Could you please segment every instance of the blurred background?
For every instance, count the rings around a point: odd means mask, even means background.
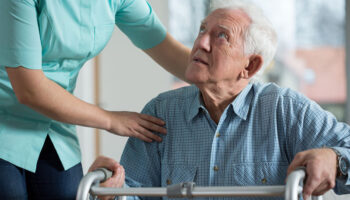
[[[350,63],[346,58],[350,56],[350,44],[348,36],[350,32],[350,7],[345,0],[262,0],[246,0],[254,3],[261,7],[276,29],[279,39],[278,49],[275,58],[263,75],[263,81],[274,82],[284,87],[288,87],[299,91],[318,103],[325,109],[333,113],[339,121],[349,122],[350,104],[347,95],[350,73]],[[161,92],[186,85],[187,84],[172,76],[160,67],[140,50],[133,46],[127,37],[116,27],[112,37],[108,44],[99,56],[87,63],[80,74],[75,95],[88,102],[97,104],[107,110],[126,111],[133,111],[140,112],[145,104]],[[187,46],[191,48],[198,33],[200,22],[206,16],[210,2],[216,0],[148,0],[159,17],[170,33],[178,40]],[[78,126],[78,134],[82,151],[84,173],[98,155],[104,155],[119,160],[127,138],[119,137],[103,131]],[[327,194],[326,199],[350,199],[350,196],[337,197],[332,194]]]

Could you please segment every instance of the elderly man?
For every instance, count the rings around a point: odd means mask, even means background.
[[[304,199],[312,194],[319,195],[334,187],[337,193],[346,193],[350,191],[348,174],[350,154],[350,127],[343,123],[337,122],[334,116],[323,110],[314,102],[292,90],[281,88],[274,84],[266,84],[252,83],[251,79],[271,61],[276,47],[276,37],[274,31],[260,10],[251,5],[239,4],[228,1],[218,1],[213,10],[202,22],[198,36],[194,44],[186,74],[187,79],[196,85],[161,94],[146,105],[142,112],[163,119],[166,123],[167,135],[158,135],[163,138],[161,143],[146,143],[138,139],[130,138],[125,148],[121,161],[126,173],[126,184],[131,187],[158,187],[181,182],[193,181],[199,186],[227,186],[280,185],[285,183],[286,175],[299,166],[305,166],[308,176],[304,186],[303,195]],[[99,159],[95,165],[103,164],[103,159]]]

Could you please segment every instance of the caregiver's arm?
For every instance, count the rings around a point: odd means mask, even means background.
[[[22,67],[17,67],[15,68],[6,68],[10,80],[14,91],[19,102],[47,116],[48,117],[61,122],[97,128],[103,129],[122,136],[129,136],[136,137],[149,142],[152,140],[160,141],[159,137],[151,133],[149,130],[164,133],[167,131],[162,127],[163,121],[148,115],[140,114],[132,112],[113,112],[102,109],[97,106],[85,102],[77,98],[57,84],[46,77],[42,70],[38,69],[29,69]]]

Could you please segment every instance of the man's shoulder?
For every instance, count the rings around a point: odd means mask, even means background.
[[[159,101],[179,101],[191,99],[197,95],[199,91],[197,87],[193,85],[189,86],[187,86],[172,90],[167,91],[159,94],[156,98]]]
[[[147,103],[142,112],[145,113],[149,114],[153,113],[153,115],[158,116],[158,117],[163,116],[163,117],[171,113],[180,113],[184,111],[185,110],[187,111],[189,107],[193,102],[194,99],[198,96],[199,92],[198,88],[194,86],[186,86],[188,87],[183,87],[181,88],[168,91],[161,93],[156,97],[151,100],[151,101]]]
[[[299,92],[294,90],[294,89],[282,87],[274,83],[255,83],[253,86],[255,92],[255,96],[259,98],[260,99],[265,99],[267,98],[271,100],[271,99],[282,100],[290,100],[296,103],[304,103],[308,101],[308,100],[309,99]]]

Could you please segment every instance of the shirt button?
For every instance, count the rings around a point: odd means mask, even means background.
[[[263,184],[267,183],[267,179],[265,178],[264,177],[261,181]]]
[[[218,166],[214,166],[213,169],[214,171],[218,171],[219,170]]]
[[[216,137],[220,137],[220,133],[218,132],[216,135]]]
[[[166,182],[167,185],[170,185],[171,184],[171,180],[169,179],[167,179]]]

